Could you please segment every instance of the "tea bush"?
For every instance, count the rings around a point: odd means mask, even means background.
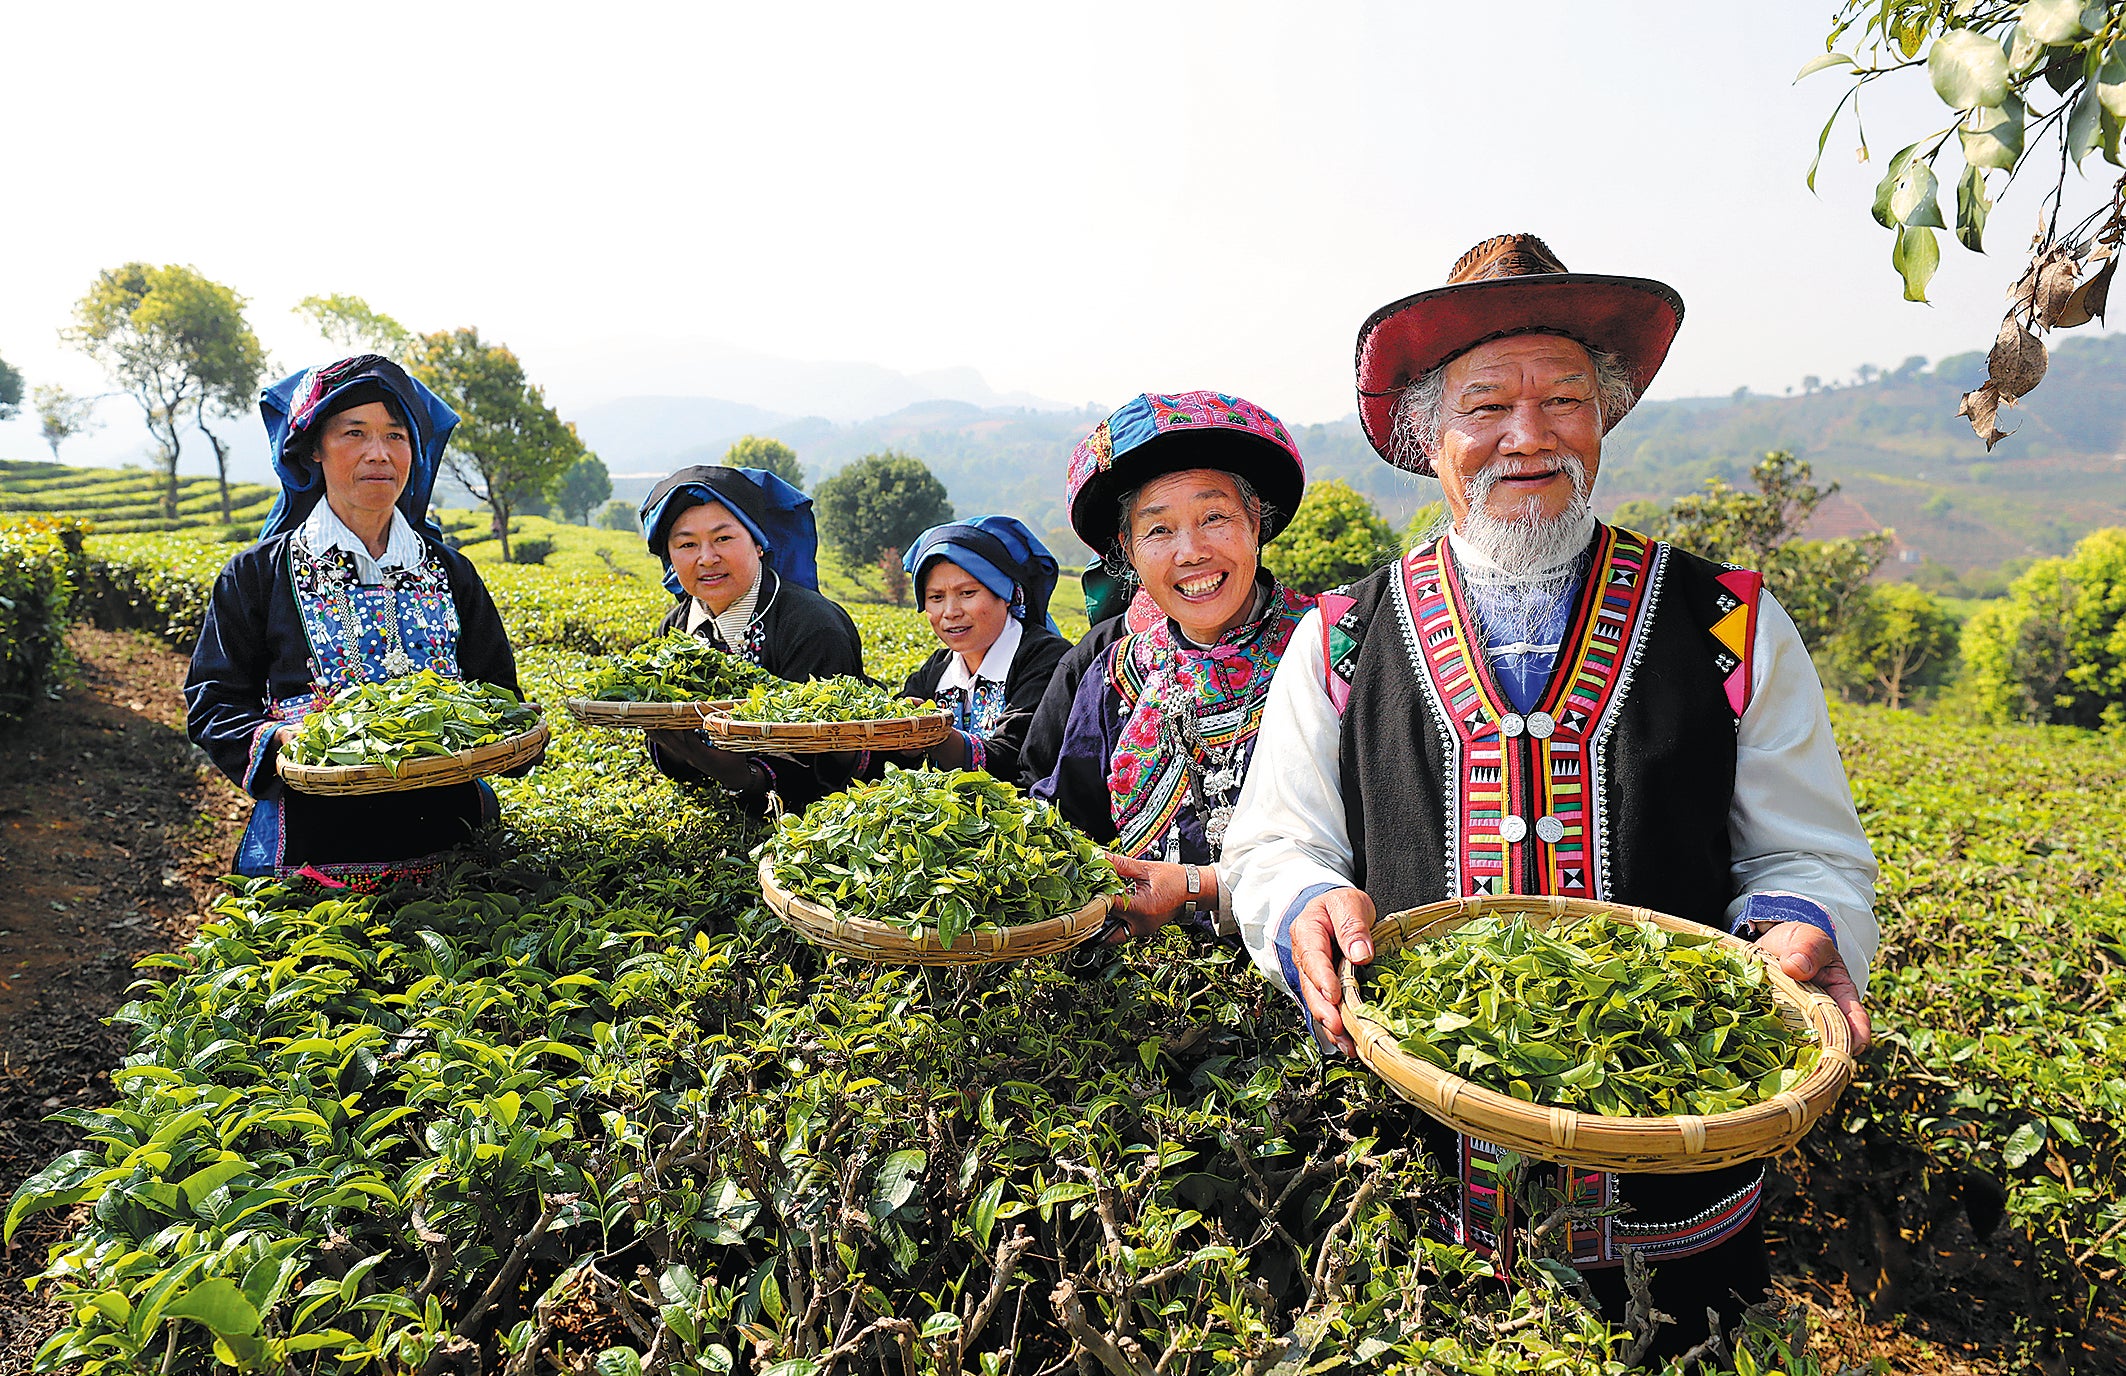
[[[62,529],[49,523],[0,523],[0,727],[18,719],[49,690],[55,666],[62,661],[65,633],[76,588],[74,561],[81,540],[78,529]]]
[[[435,885],[364,896],[258,881],[233,891],[118,1017],[135,1032],[110,1108],[67,1112],[91,1140],[23,1185],[8,1213],[89,1205],[46,1273],[71,1317],[37,1362],[92,1373],[242,1369],[347,1371],[532,1370],[542,1354],[604,1372],[1036,1371],[1064,1360],[1074,1339],[1115,1371],[1211,1371],[1342,1352],[1368,1368],[1616,1373],[1618,1340],[1542,1269],[1515,1293],[1491,1285],[1472,1256],[1418,1236],[1435,1177],[1405,1141],[1409,1116],[1363,1074],[1317,1066],[1299,1044],[1293,1012],[1233,953],[1174,932],[1083,980],[1052,960],[969,972],[880,969],[824,956],[786,935],[756,901],[747,852],[762,829],[643,771],[638,740],[559,722],[545,768],[503,785],[506,826]],[[526,677],[544,695],[585,670],[581,656],[530,649]]]
[[[1887,1237],[1913,1240],[1878,1259],[1894,1288],[1937,1226],[1963,1211],[1983,1236],[2002,1215],[2031,1237],[2046,1274],[2033,1293],[2037,1308],[2071,1329],[2094,1300],[2117,1304],[2126,1257],[2126,856],[2119,845],[2118,800],[2126,786],[2126,749],[2117,735],[2041,727],[1970,727],[1888,710],[1833,709],[1857,804],[1883,869],[1877,902],[1884,944],[1868,990],[1880,1041],[1840,1106],[1843,1131],[1814,1133],[1806,1146],[1838,1168],[1860,1212],[1883,1220]]]
[[[1471,1256],[1420,1236],[1442,1182],[1412,1148],[1411,1113],[1358,1070],[1314,1061],[1291,1006],[1227,949],[1172,931],[1081,977],[1055,959],[979,971],[879,969],[823,955],[788,936],[757,902],[749,855],[762,829],[645,769],[639,739],[550,715],[556,734],[543,767],[502,784],[504,822],[435,885],[366,896],[255,882],[230,892],[186,949],[157,959],[122,1018],[135,1033],[109,1109],[76,1113],[90,1141],[22,1186],[9,1215],[78,1205],[86,1212],[49,1264],[70,1317],[39,1363],[93,1372],[204,1371],[213,1363],[302,1371],[589,1370],[611,1373],[1038,1372],[1084,1359],[1107,1372],[1370,1370],[1618,1372],[1629,1348],[1574,1301],[1569,1274],[1530,1263],[1521,1290],[1497,1288]],[[1868,991],[1882,1041],[1837,1112],[1806,1141],[1811,1186],[1892,1241],[1892,1272],[1958,1210],[2028,1236],[2028,1357],[2117,1300],[2126,1232],[2126,862],[2115,843],[2126,750],[2117,737],[2055,728],[1990,728],[1878,709],[1833,709],[1863,819],[1883,862],[1883,948]],[[661,612],[600,605],[612,588],[526,568],[494,580],[533,701],[555,702],[583,680],[604,642],[644,638]],[[204,576],[174,542],[133,549],[94,538],[91,594],[165,628],[180,620]],[[1766,1328],[1732,1369],[1815,1371]]]

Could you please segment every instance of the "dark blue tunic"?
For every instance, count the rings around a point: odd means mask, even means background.
[[[386,570],[386,585],[359,585],[350,557],[333,550],[320,557],[292,547],[296,532],[275,535],[236,555],[217,577],[185,686],[188,733],[224,773],[258,801],[236,857],[238,874],[283,875],[308,867],[333,877],[419,867],[468,838],[473,828],[496,812],[492,791],[477,782],[378,795],[322,796],[289,792],[277,774],[278,727],[297,720],[316,695],[426,667],[517,691],[515,660],[495,605],[470,561],[417,525],[425,550],[419,570]]]

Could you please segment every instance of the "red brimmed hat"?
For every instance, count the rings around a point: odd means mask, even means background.
[[[1658,372],[1682,320],[1684,305],[1673,288],[1651,279],[1569,273],[1540,237],[1511,233],[1488,239],[1461,256],[1444,286],[1406,297],[1374,311],[1359,331],[1356,353],[1356,383],[1361,420],[1368,440],[1382,457],[1398,463],[1393,440],[1395,404],[1401,393],[1433,369],[1482,344],[1513,335],[1540,333],[1559,335],[1623,358],[1640,395]],[[1432,471],[1429,456],[1414,454],[1406,466],[1426,475]],[[1624,418],[1621,411],[1604,417],[1606,431]]]

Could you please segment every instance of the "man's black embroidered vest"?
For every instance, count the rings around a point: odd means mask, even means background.
[[[1724,928],[1724,910],[1733,896],[1728,821],[1734,781],[1737,719],[1746,697],[1759,580],[1628,532],[1598,525],[1591,566],[1561,644],[1556,669],[1537,709],[1522,717],[1493,683],[1456,571],[1438,544],[1425,548],[1323,601],[1332,693],[1345,703],[1339,749],[1356,878],[1383,914],[1463,895],[1545,893],[1640,905]]]

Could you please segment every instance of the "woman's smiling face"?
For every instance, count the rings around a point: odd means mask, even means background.
[[[763,553],[758,543],[730,509],[720,502],[710,500],[688,508],[674,520],[667,537],[667,552],[681,585],[713,613],[723,613],[754,586],[759,576]]]
[[[984,656],[1000,635],[1009,616],[1009,605],[958,565],[941,558],[923,571],[922,610],[942,644],[962,655],[971,671],[979,668]]]
[[[1244,499],[1235,476],[1222,470],[1193,468],[1153,479],[1137,491],[1130,504],[1125,537],[1129,561],[1152,600],[1196,643],[1207,644],[1244,620],[1251,606],[1259,559],[1260,512]]]

